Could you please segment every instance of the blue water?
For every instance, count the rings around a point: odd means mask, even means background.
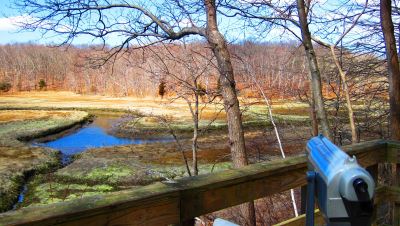
[[[73,133],[49,142],[41,143],[35,145],[37,145],[51,148],[56,149],[61,151],[64,156],[68,156],[82,152],[90,148],[97,148],[102,147],[122,145],[133,144],[140,144],[158,142],[169,142],[173,140],[170,138],[145,139],[127,138],[123,138],[117,137],[107,133],[107,131],[112,123],[115,119],[100,117],[102,118],[96,118],[93,123],[76,131]]]
[[[42,145],[51,148],[60,150],[63,154],[70,155],[78,153],[83,151],[89,148],[96,148],[100,147],[120,145],[133,144],[138,144],[147,143],[151,140],[135,139],[121,138],[111,135],[107,134],[103,128],[96,126],[91,126],[86,127],[81,129],[75,133],[68,135],[50,142],[43,143]]]

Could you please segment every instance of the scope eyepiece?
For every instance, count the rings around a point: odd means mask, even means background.
[[[369,193],[368,192],[368,185],[362,178],[358,178],[354,180],[353,185],[356,195],[358,199],[358,201],[363,202],[370,201]]]
[[[346,210],[348,214],[351,225],[371,225],[371,218],[373,211],[373,200],[370,196],[368,190],[368,183],[364,179],[360,178],[356,178],[353,182],[354,191],[357,197],[357,200],[349,200],[342,196],[343,202]]]

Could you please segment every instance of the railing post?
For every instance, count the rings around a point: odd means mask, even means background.
[[[378,179],[378,164],[377,164],[370,166],[365,169],[370,173],[376,184],[377,187]],[[377,219],[377,210],[378,206],[376,205],[374,205],[374,210],[372,218],[372,222],[374,226]]]
[[[378,180],[377,182],[378,178],[378,164],[374,165],[373,165],[366,168],[366,170],[370,173],[376,184],[377,184]]]
[[[389,169],[391,174],[389,175],[385,175],[387,176],[386,180],[387,180],[389,186],[398,187],[400,186],[400,142],[398,141],[388,141],[387,144],[386,149],[387,147],[386,154],[386,163],[384,164],[391,165]],[[400,226],[400,203],[396,202],[396,198],[394,201],[388,200],[389,207],[390,213],[389,211],[391,225],[396,226]]]
[[[396,226],[400,226],[400,203],[396,202],[395,201],[394,206],[393,221],[393,225]],[[398,162],[396,165],[396,169],[395,176],[396,174],[395,181],[395,186],[400,186],[400,165]]]
[[[395,164],[394,170],[395,170],[392,175],[392,186],[399,187],[400,185],[400,163],[399,159],[400,155],[400,142],[396,141],[392,142],[388,142],[387,148],[387,152],[389,153],[387,157],[387,160]],[[392,225],[395,226],[400,226],[400,203],[395,201],[392,205],[393,205],[392,220]]]

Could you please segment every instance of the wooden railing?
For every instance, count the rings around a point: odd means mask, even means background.
[[[229,207],[305,185],[307,165],[305,156],[298,156],[280,160],[250,165],[239,169],[231,170],[205,175],[180,179],[175,183],[157,183],[140,188],[94,196],[58,203],[40,206],[33,206],[0,214],[0,225],[81,225],[85,226],[94,225],[156,225],[183,224],[194,217],[209,213]],[[384,162],[399,163],[400,156],[400,143],[379,140],[343,147],[351,155],[355,155],[359,163],[370,170],[373,175],[377,176],[377,165]],[[378,193],[377,201],[390,199],[399,202],[399,190],[395,188],[381,187]],[[300,217],[283,225],[303,225]]]

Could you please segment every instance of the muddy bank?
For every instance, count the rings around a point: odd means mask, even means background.
[[[0,111],[0,211],[4,211],[9,210],[18,199],[18,195],[25,180],[30,174],[47,172],[59,166],[59,152],[47,148],[37,147],[32,147],[22,142],[31,139],[58,132],[84,122],[89,119],[89,113],[78,111],[30,111]]]
[[[134,144],[90,149],[75,156],[75,160],[70,164],[50,174],[36,176],[28,185],[28,192],[23,206],[38,205],[64,201],[83,197],[147,185],[159,181],[171,181],[188,176],[180,154],[174,142],[164,143]],[[199,138],[199,150],[198,154],[200,174],[210,173],[231,168],[230,153],[226,134],[211,133]],[[280,158],[280,153],[274,139],[267,131],[252,131],[245,133],[251,162],[267,161]],[[300,140],[304,138],[282,129],[283,137],[286,142],[284,147],[288,156],[298,154],[304,145]],[[181,141],[189,162],[191,161],[191,140],[182,137]]]
[[[34,204],[45,204],[63,201],[107,192],[116,191],[147,185],[159,181],[171,181],[188,175],[182,162],[176,163],[165,164],[164,161],[155,162],[156,158],[155,153],[163,149],[163,146],[168,146],[171,144],[163,144],[151,143],[153,144],[131,145],[92,149],[77,155],[72,163],[50,174],[36,176],[28,185],[28,192],[23,206],[28,206]],[[200,164],[200,173],[207,173],[232,168],[230,163],[221,162],[214,164]],[[147,153],[149,149],[156,151]],[[147,158],[151,155],[153,159]],[[149,161],[144,161],[146,157]]]
[[[171,116],[146,116],[135,114],[124,114],[116,123],[112,128],[111,133],[117,136],[124,137],[139,137],[143,138],[169,136],[173,130],[173,132],[184,138],[191,138],[193,131],[193,124],[190,118],[182,118]],[[257,130],[262,130],[272,126],[272,125],[268,117],[262,112],[247,111],[243,116],[243,128],[248,131]],[[226,133],[228,128],[224,117],[209,118],[205,119],[199,119],[199,127],[200,133],[215,134]],[[275,114],[274,117],[275,123],[281,124],[281,127],[288,127],[293,126],[302,127],[310,124],[308,116],[286,115]],[[260,109],[253,109],[258,111]]]

